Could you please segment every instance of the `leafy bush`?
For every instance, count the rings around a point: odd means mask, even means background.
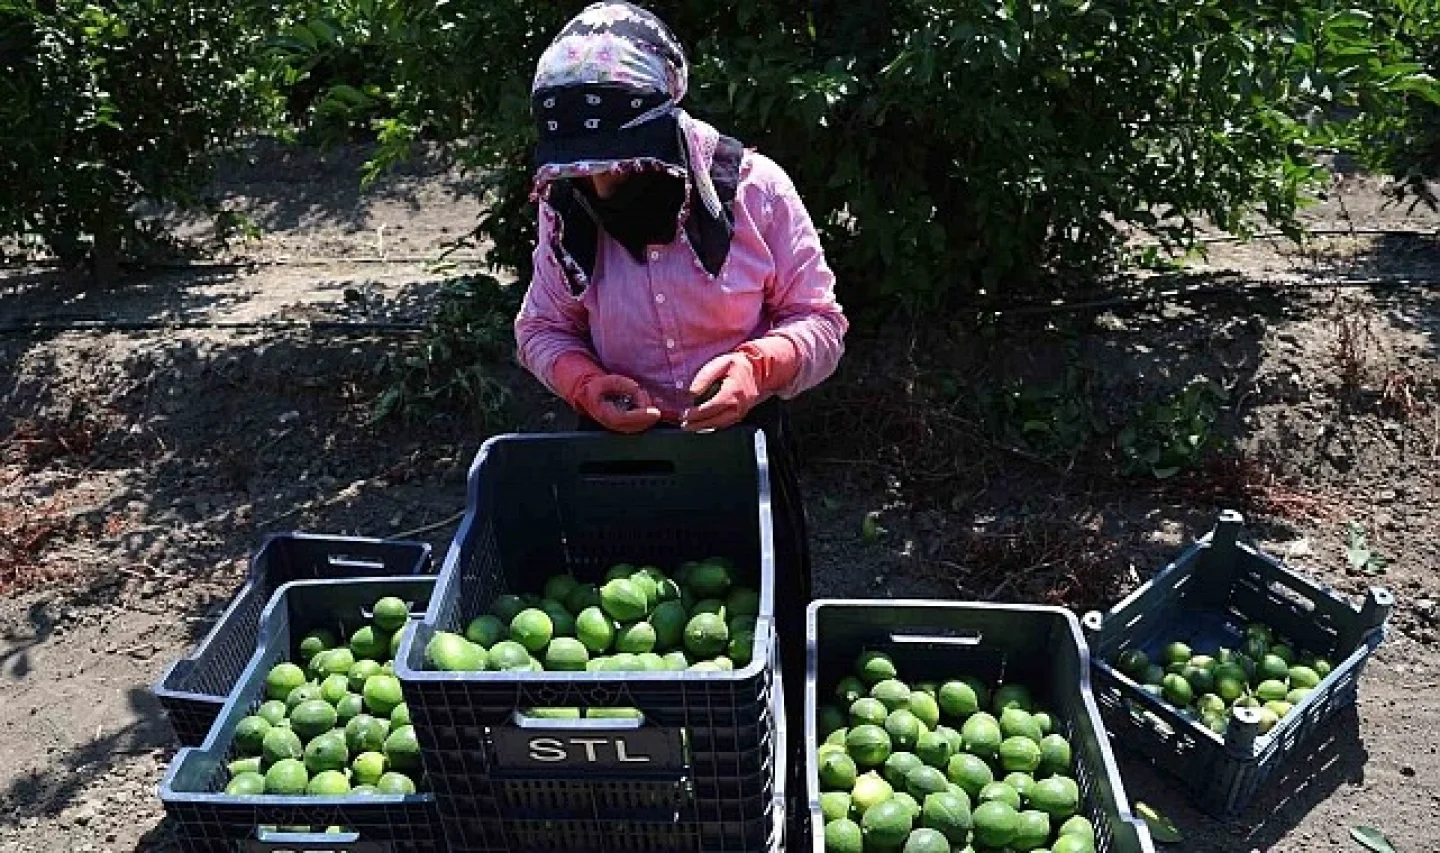
[[[1307,156],[1307,144],[1355,147],[1362,118],[1389,113],[1400,97],[1434,93],[1434,83],[1407,62],[1415,46],[1391,38],[1386,17],[1331,0],[1303,4],[1230,0],[1101,0],[936,4],[915,0],[886,3],[661,0],[648,4],[678,31],[695,63],[688,109],[772,155],[797,179],[839,274],[842,299],[861,324],[903,305],[934,310],[979,289],[992,294],[1102,273],[1120,259],[1125,228],[1148,232],[1176,250],[1189,248],[1200,219],[1241,234],[1263,221],[1297,235],[1295,213],[1324,174]],[[489,0],[438,6],[430,54],[447,60],[412,80],[386,131],[393,142],[378,163],[395,158],[422,128],[459,141],[468,161],[492,177],[493,204],[478,230],[496,240],[495,262],[527,276],[535,216],[526,196],[531,134],[527,96],[534,63],[551,37],[585,0],[548,4]],[[1372,0],[1368,5],[1389,10],[1420,0]]]
[[[251,59],[256,25],[245,9],[232,3],[128,0],[103,4],[0,0],[0,238],[19,238],[32,248],[48,249],[70,264],[90,255],[98,274],[108,278],[122,249],[145,238],[145,232],[131,211],[142,199],[196,206],[210,174],[207,154],[235,140],[241,132],[269,115]]]
[[[374,421],[423,417],[438,411],[463,411],[473,415],[481,428],[496,428],[503,424],[511,398],[509,379],[502,371],[513,362],[513,320],[521,302],[517,287],[503,285],[491,276],[462,277],[446,284],[440,307],[415,351],[398,352],[385,359],[376,371],[394,378],[377,400],[372,416]]]

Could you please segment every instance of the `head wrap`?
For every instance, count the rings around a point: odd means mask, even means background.
[[[587,286],[592,275],[601,220],[592,202],[569,180],[601,172],[662,172],[685,183],[677,217],[702,269],[716,276],[727,252],[734,224],[728,203],[734,199],[743,147],[692,117],[679,106],[688,89],[689,64],[677,37],[657,16],[629,2],[597,2],[585,8],[564,26],[539,59],[532,85],[532,110],[539,139],[535,153],[536,171],[532,195],[560,214],[555,249],[577,292]]]

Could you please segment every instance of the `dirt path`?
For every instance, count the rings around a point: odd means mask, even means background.
[[[155,788],[172,751],[148,687],[207,628],[242,575],[248,552],[265,532],[292,529],[386,537],[446,520],[464,507],[463,475],[482,438],[462,417],[368,427],[368,405],[385,386],[374,367],[414,337],[404,329],[332,331],[294,327],[65,332],[0,337],[0,534],[29,588],[0,598],[0,735],[10,754],[0,781],[0,851],[152,851],[169,847]],[[1123,758],[1129,794],[1166,809],[1188,837],[1175,851],[1352,851],[1348,827],[1362,822],[1383,829],[1402,853],[1434,850],[1440,835],[1440,706],[1432,699],[1437,683],[1440,485],[1440,303],[1434,289],[1376,288],[1219,298],[1111,311],[1079,326],[1018,320],[973,363],[984,375],[1043,375],[1073,343],[1107,399],[1117,401],[1203,373],[1231,386],[1226,428],[1241,446],[1274,465],[1283,479],[1249,491],[1251,516],[1264,544],[1351,596],[1379,581],[1401,598],[1390,640],[1366,671],[1358,710],[1326,729],[1324,749],[1239,821],[1222,827],[1200,818],[1143,766]],[[858,431],[857,449],[807,445],[818,595],[1004,597],[1050,570],[1037,549],[1100,547],[1094,565],[1115,587],[1094,587],[1110,599],[1156,570],[1209,527],[1223,500],[1202,491],[1106,485],[975,446],[973,467],[945,481],[943,502],[922,471],[891,466],[894,424]],[[0,322],[69,317],[200,323],[423,321],[443,281],[422,263],[472,226],[479,208],[470,183],[430,160],[363,196],[352,188],[353,150],[322,160],[268,151],[224,176],[231,205],[251,212],[272,232],[242,253],[272,264],[148,276],[105,295],[88,294],[46,275],[0,279]],[[1213,244],[1209,268],[1241,270],[1248,280],[1313,281],[1320,275],[1440,276],[1437,240],[1365,235],[1332,239],[1321,251],[1300,254],[1262,245]],[[1347,188],[1345,205],[1357,227],[1434,229],[1440,219],[1381,209],[1373,186],[1357,179]],[[838,399],[867,389],[863,356],[799,414],[812,435],[824,435]],[[1374,578],[1346,568],[1345,522],[1361,521],[1390,567]],[[522,375],[513,382],[533,399],[521,429],[563,426],[563,412]],[[976,551],[989,531],[1002,538],[1023,530],[1030,550]],[[1084,598],[1086,590],[1058,575],[1035,590]],[[451,522],[423,534],[441,555],[455,527]],[[1309,214],[1318,222],[1345,223],[1334,201]],[[873,511],[883,531],[874,542],[862,537],[862,521]],[[474,268],[476,254],[466,251],[458,271]],[[384,254],[404,262],[360,262]]]

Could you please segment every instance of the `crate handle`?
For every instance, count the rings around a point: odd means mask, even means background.
[[[287,853],[304,850],[352,853],[390,853],[394,847],[388,843],[370,842],[361,842],[359,833],[354,831],[335,833],[285,832],[257,827],[255,840],[247,839],[244,843],[248,853]]]
[[[519,709],[512,712],[512,719],[515,726],[520,729],[529,731],[544,730],[567,731],[633,731],[642,728],[646,722],[644,713],[636,709],[636,717],[614,718],[552,718],[529,716]]]
[[[371,559],[359,556],[340,553],[327,554],[325,559],[326,565],[333,569],[363,569],[375,571],[383,570],[385,566],[384,561],[377,559]]]
[[[967,631],[962,629],[955,631],[948,635],[939,635],[932,633],[916,633],[910,634],[892,633],[890,639],[893,644],[932,645],[970,647],[979,646],[983,639],[983,634],[978,631]]]
[[[618,479],[625,479],[675,476],[676,466],[673,460],[663,459],[646,460],[637,458],[636,460],[589,460],[579,464],[579,473],[582,478],[595,480]]]

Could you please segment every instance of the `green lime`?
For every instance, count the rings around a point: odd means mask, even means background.
[[[489,612],[500,620],[503,624],[508,625],[513,621],[514,617],[527,607],[523,598],[512,594],[504,594],[497,597],[492,604]]]
[[[409,618],[409,606],[400,598],[393,596],[386,596],[376,601],[372,609],[372,621],[375,627],[382,633],[388,636],[394,633],[404,626]]]
[[[368,659],[357,661],[348,674],[346,688],[346,692],[358,694],[363,692],[363,687],[368,678],[382,673],[383,669],[382,665],[374,660]],[[339,704],[337,700],[331,704]],[[336,678],[335,675],[328,678]],[[325,685],[322,684],[322,692]]]
[[[265,793],[266,785],[266,777],[257,772],[243,772],[232,778],[225,788],[225,794],[232,796],[257,796]]]
[[[284,759],[299,759],[303,757],[303,745],[298,735],[289,727],[276,726],[271,728],[263,738],[261,754],[265,766],[271,766]]]
[[[888,714],[884,726],[894,748],[903,751],[913,751],[917,744],[920,736],[924,730],[923,726],[917,717],[907,709],[897,709]]]
[[[890,737],[885,729],[875,725],[866,724],[851,728],[846,738],[846,747],[849,754],[860,768],[874,768],[882,766],[892,750]]]
[[[899,848],[905,842],[913,827],[913,818],[909,808],[893,798],[876,804],[865,811],[861,821],[866,848],[886,849]]]
[[[247,756],[256,756],[260,754],[265,736],[272,727],[271,723],[263,717],[252,715],[244,718],[238,723],[234,737],[236,748],[240,754]]]
[[[487,650],[508,636],[506,625],[497,617],[491,614],[485,614],[477,617],[470,621],[464,631],[465,638],[471,642]]]
[[[580,584],[573,576],[567,573],[554,575],[547,580],[543,588],[543,598],[563,602]]]
[[[362,694],[368,711],[378,717],[388,717],[392,710],[404,700],[400,682],[392,675],[381,674],[367,680]]]
[[[1016,830],[1009,844],[1010,849],[1022,853],[1037,850],[1045,846],[1051,836],[1051,817],[1044,812],[1032,809],[1018,812]]]
[[[273,726],[278,725],[287,718],[289,708],[282,699],[273,699],[263,703],[254,714],[264,719]]]
[[[352,763],[352,770],[354,777],[360,784],[375,785],[389,768],[386,758],[382,753],[372,751],[358,754]]]
[[[1040,770],[1047,775],[1070,775],[1072,768],[1072,750],[1070,744],[1063,736],[1056,734],[1045,735],[1039,744],[1041,757]]]
[[[1018,810],[1012,807],[1008,802],[993,800],[978,804],[972,812],[973,835],[971,840],[979,846],[998,849],[1006,847],[1016,834],[1019,820]]]
[[[1080,798],[1078,785],[1074,780],[1063,776],[1052,776],[1037,782],[1030,792],[1029,797],[1031,807],[1047,813],[1053,820],[1064,820],[1077,813]]]
[[[1021,807],[1022,800],[1018,791],[1009,783],[1001,781],[995,781],[983,787],[976,799],[977,804],[995,801],[1003,802],[1011,806],[1018,811]]]
[[[566,637],[559,637],[550,642],[546,650],[544,663],[547,670],[555,671],[584,672],[589,659],[588,650],[581,641]]]
[[[379,631],[373,626],[367,625],[356,630],[350,638],[349,647],[356,660],[373,660],[377,662],[385,658],[389,649],[390,637],[389,633]]]
[[[1005,738],[1018,737],[1024,737],[1037,742],[1043,737],[1040,726],[1032,714],[1019,708],[1014,707],[1005,709],[1000,715],[999,722],[1001,733]]]
[[[295,758],[285,758],[276,761],[270,766],[265,775],[265,793],[276,795],[303,795],[309,782],[309,775],[305,765]]]
[[[858,700],[869,696],[869,691],[866,685],[857,677],[852,675],[843,677],[838,681],[833,695],[840,700],[843,706],[848,707]]]
[[[961,732],[966,751],[983,758],[989,759],[996,757],[1003,738],[999,724],[995,717],[988,713],[981,711],[971,716],[962,727]]]
[[[328,675],[320,685],[320,695],[322,700],[332,705],[337,704],[350,690],[350,682],[347,675]],[[378,663],[376,666],[378,672]]]
[[[822,789],[829,791],[849,791],[853,789],[858,774],[855,762],[849,755],[842,751],[836,750],[828,753],[819,759],[818,775]]]
[[[387,720],[377,718],[366,713],[362,713],[351,719],[344,728],[348,751],[355,754],[366,752],[381,751],[391,726]]]
[[[847,791],[826,791],[821,794],[819,800],[824,820],[828,823],[848,816],[851,808],[851,794]]]
[[[972,826],[971,804],[968,796],[961,792],[947,791],[928,794],[923,801],[921,819],[922,826],[939,832],[955,845],[965,844]]]
[[[530,652],[521,644],[512,640],[506,640],[498,643],[489,650],[488,669],[495,671],[522,671],[530,668]]]
[[[266,685],[266,694],[269,699],[276,700],[285,700],[295,690],[306,684],[307,679],[303,670],[298,666],[289,662],[284,662],[273,666],[267,674]]]
[[[1041,750],[1036,740],[1023,736],[1015,736],[1004,739],[999,748],[999,758],[1001,765],[1006,772],[1016,772],[1032,774],[1040,767],[1042,756]]]
[[[334,728],[338,719],[338,715],[333,705],[323,699],[304,701],[292,710],[290,718],[291,727],[301,739],[308,741]]]
[[[1166,645],[1162,651],[1161,659],[1166,665],[1187,663],[1193,655],[1192,649],[1186,643],[1175,641]]]
[[[343,796],[351,791],[348,778],[344,773],[333,770],[326,770],[313,775],[306,788],[306,793],[313,796]]]
[[[874,806],[891,799],[894,795],[895,791],[893,786],[876,772],[872,770],[858,776],[855,785],[851,792],[853,806],[857,815],[862,815]]]
[[[1176,674],[1167,674],[1162,681],[1162,692],[1165,699],[1173,704],[1184,707],[1189,705],[1193,698],[1193,690],[1190,684],[1183,676]]]
[[[383,751],[390,766],[400,772],[409,774],[422,768],[420,749],[414,727],[407,725],[394,728],[385,741]]]
[[[888,708],[879,700],[868,696],[855,701],[849,708],[848,721],[851,726],[870,724],[871,725],[884,725],[889,715]]]
[[[729,642],[729,631],[725,621],[719,615],[702,613],[693,617],[686,626],[683,639],[686,651],[700,659],[712,658],[724,652]]]
[[[993,773],[988,763],[979,757],[969,753],[959,753],[952,757],[946,769],[947,778],[962,789],[972,801],[977,800],[984,787],[994,781]]]
[[[313,774],[328,770],[345,770],[349,763],[350,757],[344,734],[338,730],[332,730],[310,740],[304,751],[304,762],[309,772]]]
[[[836,820],[827,822],[824,828],[824,853],[864,853],[864,837],[861,827],[852,820],[843,817]]]
[[[949,840],[938,830],[922,827],[912,831],[905,841],[902,853],[950,853],[951,847]]]
[[[627,623],[642,619],[648,614],[650,603],[643,589],[629,578],[615,578],[605,583],[600,590],[600,605],[605,614],[618,622]]]
[[[872,685],[888,679],[893,679],[897,677],[898,672],[893,660],[888,654],[877,651],[868,651],[861,654],[857,661],[856,668],[856,674],[865,685]]]
[[[980,709],[980,700],[972,686],[961,681],[948,681],[940,687],[938,698],[940,709],[945,716],[958,722],[962,723]]]
[[[892,751],[885,761],[881,770],[882,776],[897,790],[904,790],[906,786],[906,781],[910,772],[924,765],[923,761],[914,753],[902,751]]]
[[[918,802],[922,802],[928,795],[948,791],[949,781],[943,772],[933,767],[923,765],[911,770],[906,777],[905,791],[915,797]]]
[[[942,770],[946,769],[954,752],[951,742],[945,735],[937,731],[929,731],[921,734],[915,748],[915,753],[924,764]]]
[[[376,784],[376,791],[383,795],[411,795],[416,793],[416,786],[409,776],[399,772],[391,771],[385,773]]]
[[[615,623],[598,607],[591,606],[581,611],[577,617],[575,626],[576,636],[591,654],[600,655],[610,650],[615,637]]]
[[[639,621],[621,627],[617,633],[614,642],[616,651],[624,653],[641,654],[654,651],[657,640],[656,630],[647,622]]]
[[[510,637],[524,647],[531,654],[542,653],[554,635],[554,623],[548,614],[537,608],[527,608],[516,615],[510,624]]]
[[[396,728],[411,725],[411,718],[407,703],[402,702],[393,709],[389,718],[391,723],[392,728]]]
[[[335,647],[338,641],[334,633],[326,629],[320,628],[308,632],[301,638],[298,649],[302,661],[308,663],[319,653]]]

